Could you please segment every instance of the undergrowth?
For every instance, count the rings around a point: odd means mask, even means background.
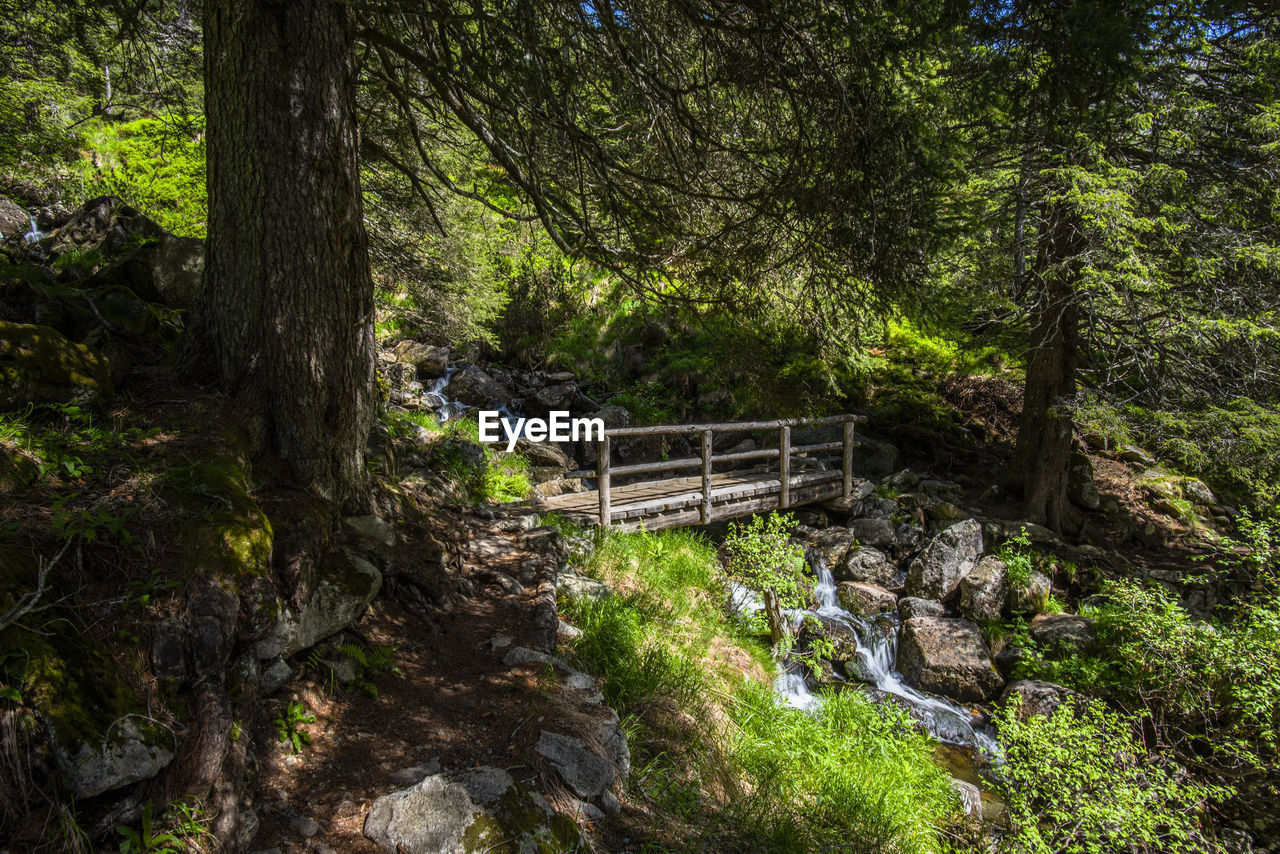
[[[562,614],[583,632],[572,651],[579,665],[601,676],[605,697],[628,719],[636,771],[631,782],[633,796],[644,804],[643,818],[627,832],[650,838],[650,850],[787,851],[818,850],[932,852],[943,849],[942,829],[950,823],[957,805],[945,775],[932,761],[931,742],[910,725],[904,713],[878,706],[856,693],[828,695],[819,712],[811,715],[782,705],[775,697],[770,681],[774,666],[766,648],[726,615],[727,588],[713,545],[689,530],[608,535],[581,569],[614,588],[612,597],[563,602]]]

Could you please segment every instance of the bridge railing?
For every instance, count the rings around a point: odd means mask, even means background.
[[[818,418],[616,428],[606,430],[602,439],[597,442],[597,468],[566,472],[565,478],[598,478],[600,525],[606,527],[611,523],[611,482],[613,477],[695,469],[701,469],[701,523],[711,522],[711,482],[714,464],[777,458],[780,483],[778,508],[790,507],[790,477],[792,457],[799,454],[828,452],[838,450],[842,452],[842,495],[847,498],[852,492],[852,467],[855,426],[867,420],[865,416],[845,414]],[[701,447],[699,456],[619,466],[611,466],[612,439],[659,435],[701,436]],[[779,430],[779,447],[742,452],[715,454],[712,449],[715,434],[763,431]],[[836,424],[843,425],[842,441],[793,446],[790,432],[797,427],[821,427]]]

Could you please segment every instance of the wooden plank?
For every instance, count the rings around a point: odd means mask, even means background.
[[[780,487],[778,506],[784,509],[790,506],[790,485],[791,428],[783,425],[780,429],[779,457]]]
[[[696,468],[700,466],[701,462],[700,458],[678,458],[678,459],[628,465],[614,468],[612,474],[618,476],[675,470],[686,468]]]
[[[854,422],[845,422],[843,430],[842,467],[842,490],[841,495],[846,498],[850,497],[852,493],[852,469]]]
[[[746,432],[750,431],[778,429],[784,426],[797,427],[822,426],[851,421],[857,423],[866,422],[866,416],[854,415],[850,414],[806,419],[780,419],[767,421],[714,423],[679,425],[662,425],[643,427],[615,428],[606,430],[605,436],[615,438],[651,435],[691,435],[708,429],[718,432]]]
[[[608,527],[611,521],[610,490],[610,438],[606,435],[597,444],[597,458],[599,475],[597,492],[599,499],[599,526]]]
[[[711,518],[711,509],[712,499],[711,495],[713,443],[713,429],[705,429],[702,435],[701,450],[702,464],[701,477],[702,481],[701,488],[702,496],[700,510],[700,519],[703,524],[709,523]]]

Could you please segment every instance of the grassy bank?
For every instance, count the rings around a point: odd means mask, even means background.
[[[821,711],[813,716],[779,705],[770,686],[773,668],[767,648],[726,615],[724,581],[713,545],[689,531],[608,535],[580,570],[614,588],[610,598],[562,603],[562,615],[584,632],[571,651],[578,664],[602,678],[606,697],[628,721],[635,766],[622,832],[648,850],[787,851],[811,850],[931,852],[943,850],[957,806],[945,773],[932,762],[932,746],[898,710],[880,707],[854,691],[828,696]]]

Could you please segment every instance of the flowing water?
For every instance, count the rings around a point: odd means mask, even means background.
[[[45,234],[39,230],[35,215],[29,216],[30,227],[30,231],[24,235],[25,242],[29,244],[36,243],[44,238]]]
[[[449,399],[444,392],[447,386],[459,369],[455,367],[449,367],[443,376],[436,379],[429,389],[424,389],[421,396],[424,404],[428,406],[441,424],[475,408],[458,400]],[[522,416],[513,412],[505,402],[497,410],[501,419],[513,428]],[[525,433],[525,426],[521,425],[517,435],[522,437]],[[504,429],[500,434],[505,447],[507,435]]]
[[[993,735],[962,707],[945,699],[924,694],[906,684],[896,668],[898,621],[896,615],[882,615],[876,618],[880,625],[852,614],[839,605],[835,581],[829,570],[818,560],[814,566],[817,577],[815,592],[818,603],[816,610],[795,612],[791,615],[797,622],[808,615],[846,628],[857,638],[857,651],[864,674],[877,690],[900,699],[909,707],[913,716],[936,738],[943,743],[982,751],[993,757],[998,755],[998,745]],[[789,672],[776,679],[773,686],[784,702],[799,709],[812,710],[820,706],[821,700],[810,690],[802,672]],[[735,607],[745,611],[758,603],[739,594]]]

